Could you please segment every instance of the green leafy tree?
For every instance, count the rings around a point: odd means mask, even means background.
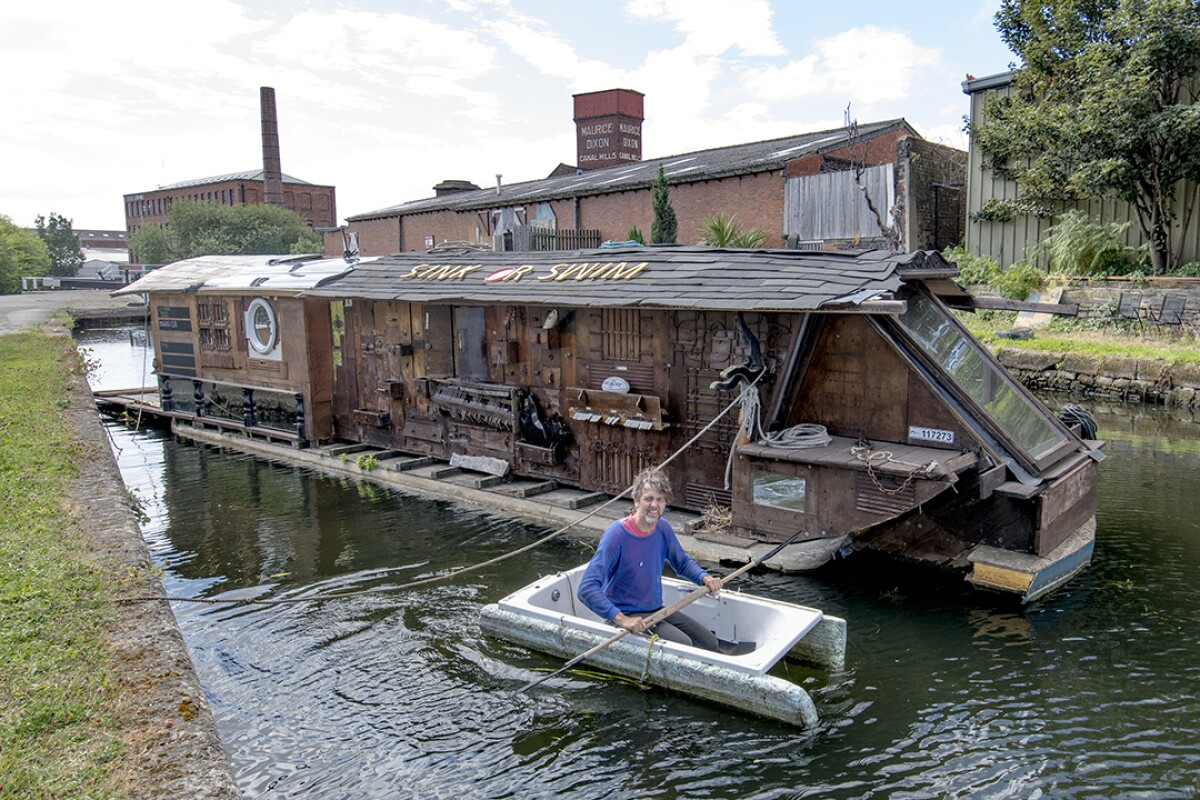
[[[141,263],[162,263],[204,255],[316,253],[323,249],[321,238],[296,212],[278,206],[262,204],[230,206],[209,202],[180,200],[173,202],[168,212],[168,227],[164,230],[145,226],[134,233],[129,245]]]
[[[37,234],[46,245],[50,253],[51,263],[49,274],[63,277],[76,275],[75,274],[83,262],[80,240],[73,230],[72,221],[52,211],[48,220],[40,215],[35,219]]]
[[[0,215],[0,294],[11,294],[21,292],[21,278],[44,275],[50,270],[51,262],[50,252],[41,238],[33,232],[15,225],[9,217]]]
[[[172,250],[170,240],[166,230],[155,225],[144,225],[136,229],[129,239],[129,248],[134,261],[141,264],[165,264],[176,260]]]
[[[701,243],[708,246],[726,248],[757,248],[762,246],[766,238],[765,232],[758,228],[743,230],[740,223],[733,216],[727,217],[719,213],[705,219]]]
[[[1192,0],[1003,0],[995,22],[1002,39],[1025,63],[1014,71],[1012,92],[988,101],[985,120],[971,127],[971,136],[985,155],[985,164],[999,176],[1015,181],[1019,190],[1015,199],[990,201],[977,218],[1004,219],[1020,213],[1049,216],[1066,202],[1095,197],[1118,198],[1132,204],[1149,250],[1152,271],[1162,274],[1177,260],[1195,209],[1200,171],[1200,106],[1196,103],[1200,79],[1200,5]],[[1181,180],[1192,182],[1184,196],[1177,195]]]
[[[633,226],[628,230],[626,239],[629,241],[634,241],[640,244],[645,244],[645,240],[644,235],[638,226]]]
[[[669,197],[669,188],[663,167],[660,163],[656,181],[652,189],[652,199],[654,216],[651,228],[651,243],[656,244],[665,243],[676,244],[677,230],[677,218]]]

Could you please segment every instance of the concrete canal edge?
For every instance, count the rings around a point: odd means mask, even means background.
[[[123,741],[127,750],[113,776],[120,785],[130,788],[130,798],[185,798],[222,800],[241,797],[198,676],[170,605],[164,600],[115,605],[108,634],[120,698]],[[95,564],[126,588],[126,596],[164,596],[163,586],[156,576],[133,509],[91,392],[83,377],[72,380],[67,413],[81,446],[94,455],[89,469],[75,479],[71,489],[72,510],[82,521]]]

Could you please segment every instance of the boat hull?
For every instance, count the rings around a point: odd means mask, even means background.
[[[615,674],[643,681],[652,685],[801,727],[812,727],[818,723],[817,711],[809,694],[797,684],[769,675],[754,675],[685,657],[667,651],[661,638],[651,641],[644,637],[626,637],[592,656],[587,663]],[[481,609],[481,629],[495,638],[522,645],[536,651],[564,658],[571,658],[606,640],[601,634],[515,613],[493,604]]]
[[[642,635],[626,636],[588,658],[590,665],[649,684],[802,727],[815,726],[818,717],[812,699],[802,687],[766,672],[785,655],[831,669],[842,669],[845,650],[845,622],[811,608],[725,590],[716,597],[703,597],[689,606],[686,613],[727,641],[755,642],[753,652],[725,655]],[[577,602],[576,591],[584,566],[543,578],[481,610],[481,627],[487,635],[568,660],[610,639],[617,630]],[[679,580],[664,578],[664,603],[696,586]]]

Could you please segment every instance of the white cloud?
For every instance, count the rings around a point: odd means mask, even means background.
[[[569,94],[621,86],[646,93],[645,156],[654,157],[841,126],[847,102],[862,121],[905,116],[930,138],[951,140],[966,105],[957,86],[966,70],[982,74],[997,58],[981,55],[996,39],[989,22],[999,0],[974,0],[966,7],[940,0],[942,10],[914,9],[910,29],[929,32],[955,60],[953,69],[938,63],[939,51],[917,45],[896,20],[839,32],[819,16],[793,13],[783,0],[625,0],[591,24],[595,10],[521,0],[428,0],[382,3],[371,0],[191,0],[183,4],[132,0],[107,5],[81,0],[6,4],[0,10],[0,104],[8,116],[0,130],[0,184],[6,192],[1,212],[27,224],[35,214],[58,210],[87,227],[121,226],[121,194],[178,181],[255,168],[261,161],[258,108],[259,86],[276,88],[283,167],[292,176],[338,186],[338,209],[347,216],[432,194],[429,187],[447,177],[490,185],[498,171],[510,182],[544,177],[557,163],[575,158]],[[790,44],[816,36],[808,50],[787,54],[782,34]]]
[[[784,101],[816,96],[825,96],[865,104],[903,99],[909,96],[914,78],[921,69],[936,66],[939,61],[938,50],[917,45],[906,32],[869,25],[848,30],[818,41],[812,54],[790,61],[783,67],[770,66],[745,71],[745,84],[755,97],[768,101]]]
[[[620,84],[622,79],[622,71],[605,63],[581,57],[571,45],[538,21],[518,17],[484,22],[483,27],[490,33],[494,35],[516,55],[545,75],[566,80],[573,91],[591,91],[601,87],[606,88]]]
[[[658,22],[672,22],[684,40],[682,48],[704,56],[722,55],[735,48],[744,56],[778,56],[785,52],[772,27],[772,10],[768,0],[742,0],[733,4],[726,0],[628,0],[625,6],[625,13],[632,18]]]

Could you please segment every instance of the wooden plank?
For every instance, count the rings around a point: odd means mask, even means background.
[[[996,489],[1005,482],[1007,474],[1007,467],[1002,464],[1000,464],[980,473],[978,478],[979,482],[979,495],[980,499],[988,499]]]
[[[1042,496],[1041,511],[1034,543],[1035,552],[1040,556],[1045,556],[1095,514],[1098,469],[1098,465],[1089,459],[1072,472],[1051,484]]]
[[[1067,316],[1077,316],[1079,308],[1078,304],[1045,303],[1009,300],[1001,298],[975,297],[972,303],[975,308],[997,310],[1008,310],[1052,314]]]
[[[450,458],[450,465],[456,467],[489,474],[495,476],[503,477],[507,475],[510,469],[510,464],[506,461],[496,458],[466,455],[455,453]]]

